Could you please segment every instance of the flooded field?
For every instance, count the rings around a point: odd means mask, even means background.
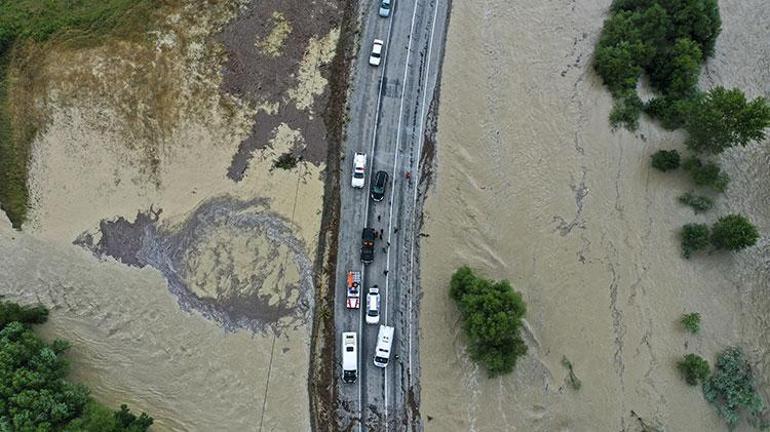
[[[688,387],[676,372],[675,363],[686,352],[695,352],[712,361],[726,345],[741,345],[758,367],[764,390],[770,389],[770,333],[767,326],[770,305],[765,292],[770,285],[768,234],[770,230],[770,153],[767,142],[726,153],[723,158],[733,183],[712,212],[697,216],[677,203],[676,197],[692,188],[684,175],[664,175],[649,168],[649,155],[661,148],[682,148],[682,134],[666,132],[644,120],[638,132],[610,131],[607,120],[612,98],[591,69],[593,48],[611,1],[561,2],[487,0],[476,2],[454,2],[442,78],[434,184],[426,203],[421,274],[423,297],[421,304],[422,417],[427,431],[641,431],[642,423],[670,431],[719,431],[727,428],[697,388]],[[530,351],[509,377],[490,379],[467,358],[457,311],[447,295],[451,272],[466,263],[488,277],[509,279],[528,304],[525,338]],[[724,28],[701,80],[701,86],[738,86],[751,97],[770,94],[770,49],[766,22],[770,6],[761,0],[741,1],[720,1]],[[764,235],[757,246],[737,254],[716,254],[684,260],[680,254],[676,230],[687,222],[711,221],[731,211],[747,214]],[[703,328],[698,336],[686,335],[677,322],[682,312],[700,311]],[[578,392],[568,385],[563,356],[570,360],[583,386]]]
[[[150,44],[116,41],[85,49],[52,46],[40,52],[38,81],[24,88],[41,90],[14,98],[32,97],[46,124],[33,143],[28,184],[32,198],[29,219],[20,233],[3,222],[0,231],[0,295],[23,302],[42,302],[52,308],[51,320],[41,329],[47,337],[70,339],[74,380],[90,385],[96,398],[108,404],[126,403],[155,417],[155,431],[301,431],[310,429],[307,382],[315,264],[320,229],[327,147],[323,115],[328,97],[329,66],[339,34],[340,13],[335,2],[316,2],[312,7],[294,2],[221,1],[185,3],[149,34]],[[291,155],[297,164],[284,170],[273,166],[282,155]],[[323,25],[307,26],[315,12],[325,15]]]

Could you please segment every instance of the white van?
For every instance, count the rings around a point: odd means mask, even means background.
[[[387,366],[390,356],[394,332],[394,327],[382,325],[380,325],[374,359],[374,365],[378,367],[384,368]]]
[[[357,378],[357,334],[354,332],[342,332],[342,357],[343,381],[347,383],[354,383]]]

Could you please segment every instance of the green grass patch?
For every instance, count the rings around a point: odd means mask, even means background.
[[[26,217],[29,194],[26,182],[31,143],[38,130],[37,120],[14,115],[15,111],[9,101],[12,83],[9,74],[14,62],[21,61],[20,72],[25,75],[23,60],[14,54],[29,44],[55,43],[49,46],[85,47],[98,45],[108,37],[132,40],[142,40],[150,27],[156,20],[159,9],[178,0],[0,0],[0,206],[6,213],[15,228],[20,229]]]

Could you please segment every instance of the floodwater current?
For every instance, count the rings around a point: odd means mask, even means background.
[[[441,89],[434,184],[427,198],[421,265],[421,413],[426,431],[502,431],[543,432],[640,430],[641,423],[671,431],[718,431],[727,428],[697,389],[687,386],[677,374],[674,362],[690,351],[713,361],[720,350],[737,343],[749,354],[765,391],[770,377],[770,302],[766,294],[770,283],[770,182],[768,141],[727,152],[721,159],[733,181],[714,209],[700,216],[677,203],[677,196],[693,188],[683,174],[663,174],[650,169],[649,156],[658,149],[683,149],[681,132],[667,133],[644,118],[638,131],[611,130],[607,121],[612,99],[591,68],[592,55],[610,0],[552,2],[483,0],[453,3]],[[511,375],[490,379],[467,358],[458,312],[448,297],[448,281],[455,268],[467,264],[489,277],[509,279],[528,304],[524,336],[530,349]],[[770,96],[770,31],[767,26],[770,4],[762,0],[720,1],[723,26],[714,57],[706,64],[699,84],[705,89],[717,85],[742,88],[749,97]],[[710,222],[729,212],[745,213],[764,234],[758,245],[737,254],[720,253],[682,259],[676,232],[686,222]],[[677,322],[682,313],[695,311],[703,316],[699,335],[686,335]],[[569,358],[583,387],[578,391],[569,386],[562,358]]]

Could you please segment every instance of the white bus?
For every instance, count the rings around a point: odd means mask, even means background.
[[[357,334],[354,332],[342,332],[342,357],[343,381],[347,383],[354,383],[357,378]]]
[[[384,368],[387,366],[390,356],[394,332],[394,327],[382,325],[380,325],[374,359],[374,365],[378,367]]]

